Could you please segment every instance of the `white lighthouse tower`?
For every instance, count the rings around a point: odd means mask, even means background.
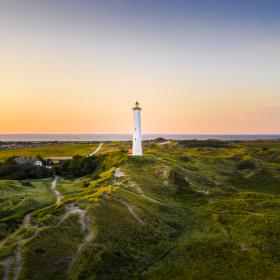
[[[132,155],[135,156],[142,156],[142,145],[141,126],[141,110],[142,110],[138,101],[135,104],[134,108],[133,106],[134,122],[133,141],[133,146]]]

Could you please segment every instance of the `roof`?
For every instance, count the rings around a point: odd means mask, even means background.
[[[140,103],[137,101],[136,100],[135,107],[134,105],[133,110],[139,109],[137,110],[142,110],[141,106],[140,108]]]
[[[70,156],[51,156],[46,159],[55,160],[70,160],[74,157]]]
[[[38,158],[24,157],[18,157],[13,160],[18,164],[33,164],[33,165],[37,162],[39,161],[40,162],[42,161]]]

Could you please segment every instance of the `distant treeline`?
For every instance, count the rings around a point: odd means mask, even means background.
[[[100,167],[101,163],[99,158],[94,156],[92,157],[85,157],[77,155],[72,158],[74,159],[64,161],[54,167],[55,171],[56,174],[64,177],[69,179],[73,179],[75,178],[84,176],[89,175],[95,172],[98,167]]]
[[[29,163],[23,164],[19,164],[15,162],[15,158],[11,157],[4,162],[0,164],[0,178],[6,179],[17,180],[38,179],[52,177],[54,174],[62,176],[69,179],[72,179],[92,174],[96,171],[96,169],[102,167],[102,159],[95,157],[85,157],[77,155],[73,157],[73,159],[60,162],[59,164],[53,166],[53,169],[49,169],[45,167],[41,166],[37,166]]]
[[[28,164],[17,164],[14,159],[13,157],[8,159],[4,162],[0,164],[0,178],[16,180],[35,179],[37,179],[49,177],[53,175],[53,171],[44,167],[40,166],[36,166],[32,164],[26,163]]]
[[[234,146],[231,142],[227,141],[211,139],[207,140],[181,140],[177,142],[185,147],[200,148],[200,147],[219,148],[227,148],[234,147]]]

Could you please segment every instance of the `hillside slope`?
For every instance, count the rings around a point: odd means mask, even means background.
[[[97,157],[102,158],[102,167],[93,174],[73,180],[58,177],[55,182],[51,179],[24,181],[0,180],[0,275],[5,279],[184,279],[280,279],[280,143],[276,141],[269,141],[226,143],[212,141],[189,141],[183,142],[169,141],[165,143],[151,141],[144,144],[145,157],[131,157],[126,154],[129,143],[106,143]],[[56,190],[61,196],[58,202]]]

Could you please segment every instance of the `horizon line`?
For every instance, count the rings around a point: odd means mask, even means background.
[[[192,136],[193,135],[215,135],[219,136],[220,135],[225,136],[223,135],[232,136],[241,135],[239,136],[246,135],[253,135],[251,136],[258,135],[265,135],[280,136],[280,132],[276,133],[144,133],[141,135],[180,135],[184,136],[188,135]],[[13,135],[133,135],[133,133],[0,133],[0,135],[8,135],[6,136]]]

